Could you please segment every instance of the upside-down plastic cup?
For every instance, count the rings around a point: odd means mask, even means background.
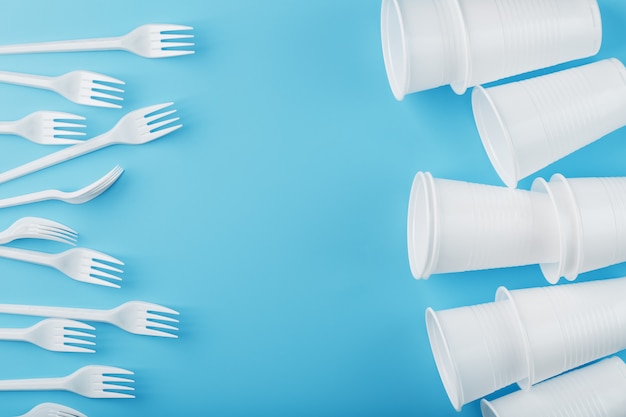
[[[399,101],[407,94],[450,84],[455,93],[462,94],[469,87],[596,54],[600,47],[602,36],[601,18],[596,0],[383,0],[381,14],[381,34],[384,60],[390,85],[395,96]]]
[[[414,179],[409,200],[407,231],[408,254],[412,274],[417,279],[427,278],[434,273],[457,272],[542,263],[547,265],[559,262],[560,248],[557,215],[549,194],[466,182],[433,178],[430,173],[418,172]]]
[[[483,417],[587,417],[624,417],[626,413],[626,364],[618,357],[612,357],[601,361],[595,364],[573,371],[537,385],[529,390],[518,391],[492,401],[481,400],[481,409]]]
[[[497,289],[496,302],[438,311],[429,308],[426,312],[426,322],[429,340],[437,368],[447,394],[455,409],[460,410],[463,405],[514,383],[525,389],[535,384],[626,348],[626,278],[509,291],[504,288]]]
[[[530,79],[488,88],[478,87],[473,90],[472,101],[475,122],[485,149],[494,168],[504,183],[514,188],[518,181],[581,148],[626,125],[626,67],[616,59],[607,59],[590,64]]]
[[[545,263],[540,265],[544,275],[549,282],[556,283],[561,276],[573,281],[579,274],[626,261],[626,177],[584,178],[574,178],[568,179],[557,173],[547,182],[539,177],[533,183],[531,190],[549,195],[558,214],[559,229],[561,246],[559,263]]]

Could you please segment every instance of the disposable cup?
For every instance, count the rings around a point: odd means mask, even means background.
[[[381,15],[381,31],[383,46],[383,55],[390,85],[393,93],[399,101],[408,93],[425,90],[453,83],[460,90],[468,71],[468,57],[463,18],[457,0],[383,0]]]
[[[527,369],[525,351],[523,347],[522,331],[518,328],[512,303],[503,301],[445,310],[436,312],[429,308],[426,312],[426,320],[429,340],[438,371],[449,399],[455,409],[459,412],[463,405],[480,398],[503,387],[510,385],[525,377]]]
[[[575,178],[567,179],[558,173],[548,182],[540,178],[535,180],[532,186],[533,191],[545,193],[551,197],[558,216],[561,249],[559,262],[545,263],[540,266],[548,282],[555,283],[562,276],[569,280],[573,280],[581,273],[598,269],[626,261],[626,177],[584,178]]]
[[[427,278],[434,273],[456,272],[542,263],[558,263],[560,255],[559,231],[556,212],[549,194],[443,179],[434,179],[430,173],[419,172],[414,179],[409,200],[407,238],[410,267],[415,279]]]
[[[496,300],[500,302],[509,301],[513,304],[517,319],[524,331],[523,336],[526,349],[528,368],[527,377],[516,382],[524,389],[532,385],[595,360],[615,353],[626,348],[626,278],[621,278],[564,285],[510,291],[502,287],[497,290]]]
[[[557,377],[537,385],[528,390],[517,391],[492,401],[481,400],[481,409],[483,417],[587,417],[624,417],[626,413],[626,364],[618,357],[613,357]]]
[[[626,69],[618,59],[609,59],[530,79],[488,88],[476,87],[471,95],[475,122],[484,147],[494,168],[504,183],[514,188],[519,180],[528,176],[579,149],[626,125]]]
[[[407,224],[407,242],[409,262],[412,274],[417,279],[426,279],[432,274],[458,272],[535,264],[539,264],[547,281],[554,284],[562,277],[572,281],[580,274],[626,261],[626,177],[586,178],[568,179],[557,173],[548,182],[541,178],[535,180],[530,191],[459,181],[433,178],[430,173],[418,172],[413,181],[409,201]]]
[[[495,302],[438,311],[429,308],[426,312],[426,322],[429,340],[437,368],[447,394],[455,409],[460,410],[463,405],[514,383],[527,390],[533,385],[626,348],[626,278],[509,291],[505,288],[498,288]]]
[[[407,94],[450,84],[456,93],[461,94],[469,87],[596,54],[601,46],[602,28],[597,0],[383,0],[381,15],[381,33],[383,52],[388,78],[395,97],[400,100]]]

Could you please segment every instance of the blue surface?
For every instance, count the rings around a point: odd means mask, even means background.
[[[180,339],[172,340],[131,335],[108,325],[97,325],[98,353],[89,355],[51,353],[26,344],[0,342],[0,378],[59,376],[91,363],[124,367],[136,371],[136,400],[89,400],[70,393],[0,393],[0,415],[15,416],[44,401],[61,402],[92,416],[169,416],[173,415],[260,416],[480,416],[476,401],[457,413],[449,404],[429,349],[423,315],[427,306],[440,309],[491,301],[499,284],[512,289],[546,284],[537,266],[436,276],[420,283],[411,277],[406,252],[406,210],[411,182],[417,170],[430,171],[437,177],[501,184],[482,148],[472,117],[469,94],[457,96],[447,87],[413,95],[397,103],[388,87],[380,45],[380,0],[356,0],[296,2],[285,0],[138,2],[111,0],[102,6],[94,2],[38,1],[5,3],[0,18],[0,44],[121,34],[142,23],[168,22],[195,26],[197,55],[167,60],[148,60],[121,52],[9,56],[0,58],[0,69],[54,75],[77,69],[95,70],[127,81],[123,111],[75,105],[52,93],[0,84],[0,120],[11,120],[43,108],[87,115],[89,137],[109,129],[125,112],[160,102],[174,101],[185,128],[167,137],[141,147],[117,146],[0,186],[0,198],[50,187],[71,190],[87,184],[120,163],[127,171],[105,195],[80,207],[53,201],[1,211],[0,228],[23,216],[43,216],[65,223],[80,232],[80,245],[109,253],[126,261],[123,289],[115,290],[75,282],[47,268],[0,259],[2,302],[108,308],[132,299],[156,302],[181,311]],[[539,172],[545,178],[558,171],[568,176],[624,175],[624,129]],[[626,5],[620,0],[603,0],[604,43],[598,58],[626,58],[621,32],[626,22]],[[1,137],[0,169],[7,169],[52,151],[14,137]],[[580,280],[626,275],[626,267],[621,265],[581,276]],[[60,244],[19,242],[16,246],[55,252],[66,249]],[[0,326],[23,326],[36,319],[0,316]],[[519,185],[528,189],[532,178]]]

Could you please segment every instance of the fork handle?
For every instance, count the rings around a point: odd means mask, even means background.
[[[17,248],[10,247],[0,246],[0,257],[10,259],[31,263],[53,267],[55,267],[52,262],[57,255],[48,253],[40,252]]]
[[[35,53],[66,52],[93,51],[121,49],[121,40],[118,36],[111,38],[96,38],[76,40],[70,40],[43,42],[29,43],[10,45],[0,45],[0,55],[12,54]]]
[[[30,379],[0,380],[0,391],[51,391],[64,390],[64,384],[65,378],[34,378]]]
[[[0,313],[7,314],[54,318],[60,318],[87,321],[96,322],[111,322],[106,318],[111,310],[106,310],[82,308],[47,306],[15,305],[16,304],[0,304]]]
[[[3,208],[13,207],[48,200],[57,199],[51,195],[55,190],[45,190],[22,195],[18,196],[5,198],[0,200],[0,209]]]
[[[4,121],[0,122],[0,134],[12,134],[16,133],[16,122],[15,122]]]
[[[0,184],[16,179],[29,174],[58,164],[78,157],[113,144],[107,141],[109,134],[108,132],[101,135],[49,154],[37,159],[17,167],[4,172],[0,176]]]
[[[18,328],[0,328],[0,340],[7,341],[26,341],[26,329]]]
[[[19,85],[38,88],[45,89],[51,89],[52,77],[44,76],[40,75],[19,73],[14,72],[0,71],[0,82]]]

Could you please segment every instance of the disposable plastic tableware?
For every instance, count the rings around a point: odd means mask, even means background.
[[[0,174],[0,184],[40,170],[115,144],[122,144],[137,145],[146,143],[166,135],[180,128],[183,124],[170,125],[180,119],[176,117],[160,120],[177,111],[173,110],[162,111],[174,103],[164,103],[143,108],[133,111],[123,116],[113,128],[106,133],[50,154]]]
[[[595,364],[573,371],[537,385],[528,390],[517,391],[491,401],[481,400],[481,408],[483,417],[551,417],[555,416],[566,417],[623,417],[626,409],[626,364],[618,357],[612,357],[601,361]]]
[[[626,277],[555,286],[531,288],[510,291],[502,287],[497,290],[495,302],[438,311],[429,308],[426,312],[426,323],[431,347],[440,376],[451,403],[458,410],[465,404],[516,382],[523,389],[567,371],[620,351],[626,348],[626,305],[623,300],[626,289]]]
[[[96,337],[85,330],[94,330],[94,327],[78,321],[63,319],[45,319],[30,327],[26,328],[0,328],[0,340],[9,341],[22,341],[29,342],[47,350],[59,352],[92,353],[96,351],[84,346],[93,346],[95,342],[83,339]]]
[[[76,410],[69,407],[54,403],[42,403],[35,407],[25,414],[16,417],[88,417],[80,412]]]
[[[572,60],[595,55],[601,47],[602,29],[599,7],[596,0],[556,0],[544,1],[514,0],[383,0],[381,14],[381,34],[384,60],[390,85],[395,97],[400,100],[407,94],[450,84],[456,94],[463,94],[466,88]]]
[[[178,336],[173,333],[179,329],[164,322],[178,323],[178,319],[171,317],[180,313],[169,308],[156,304],[140,301],[131,301],[114,308],[105,310],[97,309],[65,307],[40,306],[5,304],[0,304],[0,313],[32,316],[64,318],[92,322],[102,322],[114,325],[130,333],[141,335],[177,338]]]
[[[27,194],[19,196],[0,199],[0,208],[5,208],[38,202],[48,200],[58,200],[73,204],[82,204],[92,200],[100,195],[110,188],[118,179],[124,171],[120,166],[116,166],[104,176],[98,180],[78,190],[71,192],[66,192],[54,189],[50,189]]]
[[[133,372],[120,368],[107,366],[89,365],[81,368],[68,376],[56,378],[40,378],[30,379],[0,380],[0,391],[69,391],[90,398],[134,398],[134,395],[118,391],[134,391],[133,387],[129,385],[123,385],[118,383],[129,384],[135,382],[131,379],[116,375],[132,375]]]
[[[526,80],[488,88],[476,87],[472,94],[472,105],[477,128],[486,151],[496,171],[506,185],[514,188],[518,181],[617,129],[626,125],[626,68],[618,59],[608,59]]]
[[[434,178],[428,173],[419,172],[416,176],[411,189],[407,223],[408,254],[411,270],[416,279],[427,278],[434,273],[454,272],[534,264],[538,263],[547,281],[554,284],[562,277],[573,281],[579,274],[626,261],[626,177],[586,178],[566,178],[559,174],[554,175],[549,182],[539,178],[534,181],[531,191]]]
[[[557,213],[548,195],[524,190],[444,179],[433,178],[430,173],[419,172],[415,177],[410,194],[407,224],[408,253],[411,270],[416,279],[428,278],[431,274],[557,262],[559,258],[559,234]]]
[[[110,281],[121,281],[122,278],[111,273],[122,273],[122,270],[109,264],[124,265],[123,262],[113,257],[91,249],[83,248],[73,248],[60,253],[47,253],[10,247],[0,247],[0,258],[6,258],[51,267],[63,273],[67,276],[77,281],[116,288],[120,288],[120,285]]]
[[[550,197],[558,214],[560,251],[558,262],[540,264],[543,274],[550,283],[556,283],[560,276],[572,281],[580,274],[626,261],[626,177],[567,178],[556,173],[548,182],[541,178],[537,178],[532,185],[533,192],[544,193]]]
[[[68,120],[84,120],[84,117],[68,113],[48,111],[37,111],[17,121],[8,121],[0,122],[0,134],[14,134],[25,138],[35,143],[46,145],[70,145],[80,142],[80,140],[67,138],[67,136],[82,136],[86,133],[78,130],[62,130],[69,128],[76,129],[85,127],[85,125],[72,122]]]
[[[4,244],[19,239],[41,239],[55,241],[72,245],[75,245],[78,233],[72,229],[60,223],[52,221],[47,219],[35,217],[24,217],[17,220],[6,229],[0,232],[0,244]]]
[[[194,50],[186,49],[180,49],[195,46],[190,42],[173,42],[177,40],[193,38],[193,34],[165,33],[170,32],[190,31],[194,27],[172,24],[147,24],[138,27],[132,31],[122,36],[109,38],[98,38],[78,40],[53,41],[47,42],[0,46],[0,55],[7,54],[90,51],[113,50],[124,50],[146,58],[155,58],[172,57],[193,54]]]
[[[119,101],[124,99],[112,93],[123,93],[122,89],[107,84],[112,84],[123,85],[124,82],[109,76],[88,71],[78,70],[60,76],[54,77],[39,75],[0,71],[0,82],[50,90],[54,91],[61,95],[67,99],[76,103],[85,105],[112,108],[121,108],[121,105],[106,100],[114,100]]]

